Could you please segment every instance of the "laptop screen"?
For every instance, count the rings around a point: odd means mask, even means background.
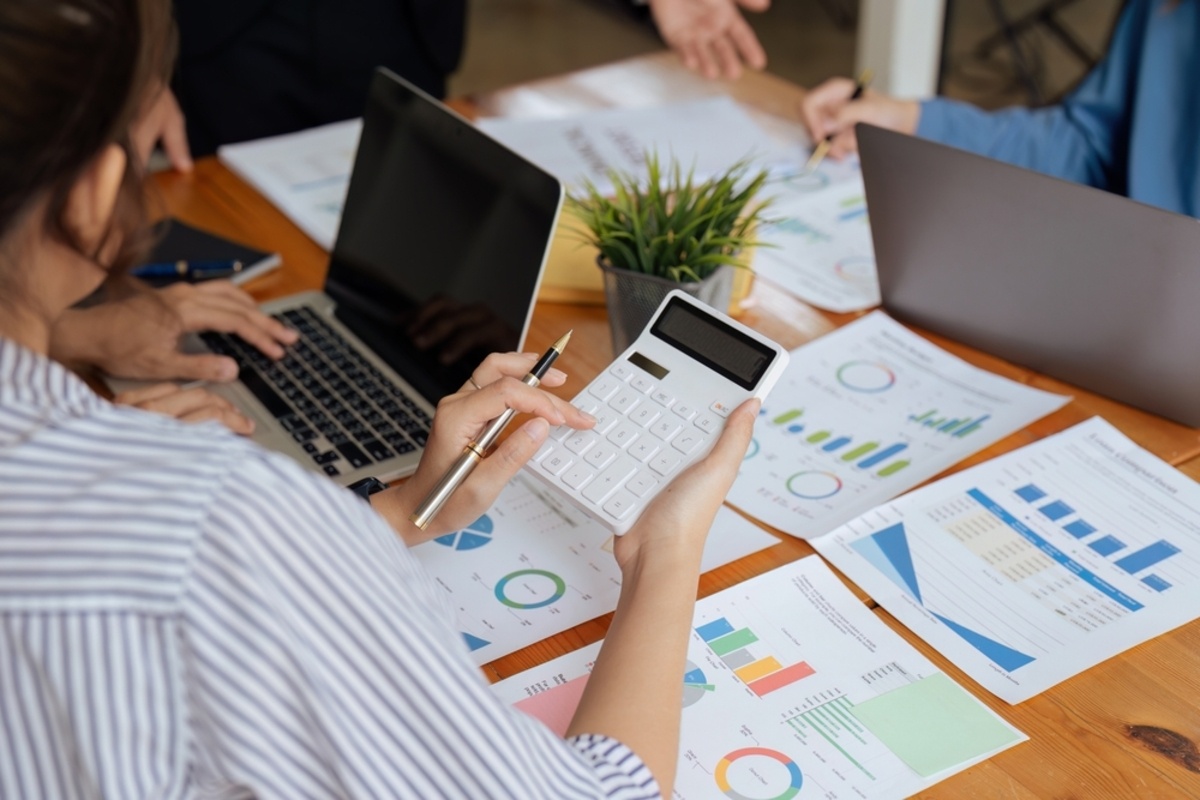
[[[523,344],[544,260],[562,198],[561,183],[391,73],[381,68],[375,75],[364,117],[364,125],[324,291],[337,301],[336,316],[431,403],[458,389],[489,352],[518,350]]]

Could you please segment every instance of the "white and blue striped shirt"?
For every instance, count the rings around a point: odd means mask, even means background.
[[[109,405],[56,363],[0,338],[0,798],[533,798],[657,798],[659,789],[643,763],[624,744],[598,735],[561,741],[538,723],[498,703],[469,659],[444,596],[386,524],[349,492],[213,425],[186,426],[164,417]]]

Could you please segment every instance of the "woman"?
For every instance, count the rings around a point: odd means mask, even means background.
[[[665,491],[614,549],[625,578],[618,611],[567,741],[495,701],[468,657],[444,595],[403,547],[475,519],[557,423],[585,429],[593,421],[566,403],[517,381],[533,360],[522,354],[492,356],[475,371],[474,382],[440,404],[425,459],[409,483],[375,496],[375,511],[349,493],[213,424],[195,425],[104,402],[48,356],[55,324],[72,304],[133,259],[142,224],[138,173],[125,134],[139,105],[168,70],[169,5],[161,0],[0,0],[0,271],[0,797],[655,797],[671,792],[677,755],[681,683],[703,538],[748,444],[756,402],[735,411],[712,455]],[[478,470],[425,534],[405,522],[411,509],[478,428],[508,406],[533,415]]]

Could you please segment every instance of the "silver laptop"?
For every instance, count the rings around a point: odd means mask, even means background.
[[[208,387],[232,400],[258,423],[254,439],[346,484],[369,475],[386,480],[413,472],[421,455],[436,401],[459,388],[488,353],[522,348],[564,191],[561,183],[410,84],[382,68],[375,75],[324,292],[295,295],[262,306],[303,335],[281,362],[272,362],[234,336],[203,334],[206,348],[235,357],[243,367],[238,384]]]
[[[1200,422],[1200,221],[1137,203],[1110,193],[1064,181],[945,146],[861,124],[857,133],[884,307],[898,319],[1104,395],[1194,427]]]

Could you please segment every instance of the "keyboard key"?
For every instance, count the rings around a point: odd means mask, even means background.
[[[652,395],[652,399],[659,404],[666,408],[670,408],[675,403],[675,398],[665,391],[660,390],[654,392]]]
[[[726,404],[720,401],[714,401],[710,407],[710,410],[718,416],[726,419],[735,407]]]
[[[689,404],[681,402],[673,406],[672,411],[677,415],[687,421],[691,421],[697,414],[697,410]]]
[[[576,432],[576,433],[565,440],[564,445],[567,450],[578,455],[582,455],[597,442],[597,437],[589,431]]]
[[[682,458],[669,451],[667,451],[649,461],[649,467],[658,474],[665,477],[670,475],[682,461]]]
[[[548,438],[553,441],[560,442],[564,441],[570,436],[576,432],[575,430],[566,425],[561,425],[551,430]]]
[[[662,409],[653,403],[644,403],[628,416],[631,422],[644,428],[648,427],[658,419],[662,413]]]
[[[611,494],[619,489],[636,471],[637,467],[635,462],[630,458],[622,457],[603,471],[583,489],[582,494],[585,499],[597,504],[603,503]]]
[[[658,387],[656,382],[644,376],[634,376],[630,383],[634,389],[644,394],[649,394]]]
[[[562,477],[563,483],[573,489],[579,490],[591,480],[595,475],[594,471],[583,464],[577,464],[568,469]]]
[[[588,392],[601,401],[607,401],[619,390],[620,384],[614,379],[602,376],[588,386]]]
[[[381,442],[375,439],[368,439],[363,442],[363,446],[370,455],[377,461],[382,461],[394,457],[392,451]]]
[[[548,473],[555,476],[562,474],[574,461],[570,454],[560,448],[546,457],[540,462],[540,466]]]
[[[603,505],[604,512],[615,519],[620,520],[626,517],[634,509],[637,504],[637,498],[627,491],[618,491],[614,496]]]
[[[682,425],[676,420],[670,417],[665,417],[652,425],[649,432],[663,441],[669,441],[682,429]]]
[[[590,430],[598,435],[604,435],[611,431],[621,418],[616,412],[604,406],[593,413],[597,423]]]
[[[324,471],[328,476],[335,477],[340,475],[340,471],[336,465],[332,464],[327,464],[322,467]]]
[[[598,442],[584,458],[585,462],[598,470],[605,467],[616,458],[618,451],[616,448],[606,442]]]
[[[644,471],[640,471],[631,479],[625,484],[625,489],[636,497],[640,498],[648,495],[655,487],[659,485],[658,481]]]
[[[346,442],[337,446],[338,451],[343,455],[350,464],[355,469],[367,466],[372,463],[370,457],[365,454],[357,445],[351,442]]]
[[[626,362],[620,361],[612,364],[609,369],[609,373],[622,382],[626,382],[634,373],[633,367]]]
[[[646,463],[654,456],[661,451],[664,444],[662,441],[651,435],[643,435],[628,448],[628,453],[638,461],[642,463]]]
[[[607,435],[607,440],[619,448],[624,449],[634,442],[640,434],[639,428],[627,420],[617,425],[612,432]]]
[[[547,455],[555,449],[556,443],[548,440],[542,444],[542,445],[529,460],[533,463],[538,463]]]
[[[336,450],[332,450],[325,453],[318,454],[313,456],[315,463],[322,465],[328,464],[340,459],[340,455]]]
[[[292,411],[290,406],[259,374],[249,369],[243,369],[240,374],[240,380],[263,405],[273,417],[279,418],[291,415]]]
[[[720,430],[721,424],[720,419],[713,415],[705,413],[700,415],[695,419],[693,424],[705,433],[710,435],[715,433]]]
[[[686,455],[694,453],[708,438],[697,431],[689,430],[684,432],[670,443],[674,448]]]
[[[609,405],[614,409],[623,415],[627,415],[642,402],[642,397],[635,391],[631,389],[624,389],[609,401]]]

